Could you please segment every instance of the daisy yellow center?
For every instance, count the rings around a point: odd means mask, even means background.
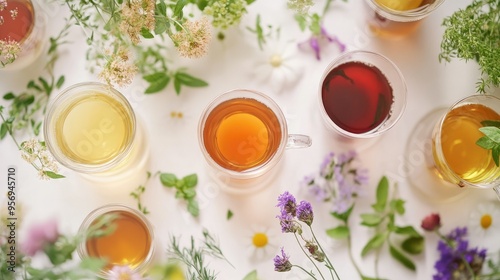
[[[120,274],[118,278],[118,280],[131,280],[131,278],[130,274],[124,272]]]
[[[268,243],[268,238],[266,234],[264,233],[262,233],[258,232],[260,233],[255,233],[253,237],[252,242],[255,247],[260,248],[265,247]]]
[[[283,61],[282,57],[278,54],[273,54],[275,55],[272,55],[269,62],[273,67],[277,68],[281,66]]]
[[[491,226],[492,222],[492,218],[491,215],[487,214],[483,214],[480,220],[480,224],[483,229],[487,229]]]

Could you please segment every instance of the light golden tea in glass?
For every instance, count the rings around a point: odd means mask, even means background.
[[[62,153],[75,162],[92,165],[101,164],[108,162],[124,151],[133,137],[134,125],[130,114],[122,104],[108,94],[96,91],[91,91],[80,94],[81,96],[73,100],[59,113],[55,122],[55,138]]]
[[[211,111],[206,120],[203,130],[203,143],[210,157],[220,166],[227,169],[237,171],[247,170],[258,166],[268,161],[277,151],[282,139],[282,129],[279,121],[274,112],[264,104],[252,98],[236,98],[222,102]]]
[[[443,165],[447,164],[451,171],[461,178],[471,183],[478,183],[491,181],[500,176],[500,168],[497,168],[492,158],[490,150],[484,149],[476,144],[477,140],[485,135],[478,129],[482,127],[481,122],[487,120],[500,120],[500,115],[490,108],[481,104],[467,104],[455,108],[448,112],[442,124],[440,139],[441,141],[434,145],[441,145],[442,154],[444,158],[440,158],[434,151],[434,156],[436,163],[438,169],[443,169]]]

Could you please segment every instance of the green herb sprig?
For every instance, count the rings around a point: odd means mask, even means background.
[[[416,231],[412,226],[400,226],[396,224],[396,216],[405,214],[404,200],[389,196],[389,181],[385,176],[379,181],[376,192],[376,202],[372,206],[373,212],[361,214],[361,225],[375,229],[375,233],[365,245],[362,250],[361,255],[363,257],[373,251],[377,252],[375,264],[375,278],[369,277],[363,274],[360,268],[355,261],[352,254],[352,240],[351,229],[349,225],[349,219],[354,207],[354,203],[345,213],[332,213],[332,216],[341,222],[340,226],[326,230],[327,236],[337,239],[347,239],[350,259],[362,280],[379,279],[378,266],[379,253],[384,244],[388,244],[390,255],[407,268],[414,271],[416,267],[412,260],[402,252],[412,255],[420,254],[423,249],[424,241],[423,236]],[[392,235],[399,235],[405,238],[399,247],[392,240]]]
[[[210,269],[206,259],[207,255],[215,258],[227,260],[220,249],[220,246],[213,236],[205,229],[203,232],[204,239],[202,245],[198,247],[193,236],[191,236],[190,245],[186,247],[182,247],[179,242],[179,239],[175,237],[171,237],[169,246],[167,250],[169,257],[177,260],[181,262],[187,267],[188,279],[209,280],[215,280],[217,276],[216,272]]]
[[[141,199],[142,193],[143,195],[146,190],[146,187],[152,174],[148,170],[146,180],[144,183],[144,184],[138,186],[134,191],[130,193],[130,196],[134,198],[137,202],[137,207],[139,211],[146,215],[150,213],[148,209],[142,204]]]
[[[492,86],[497,87],[500,85],[500,67],[498,63],[500,59],[500,27],[500,2],[496,0],[474,0],[466,8],[455,12],[450,16],[444,19],[443,24],[445,30],[441,44],[441,52],[439,55],[439,61],[451,61],[452,58],[460,58],[466,61],[473,60],[477,62],[483,75],[477,83],[477,88],[478,92],[484,93],[488,87]]]
[[[494,161],[497,167],[499,166],[500,150],[500,121],[487,120],[480,123],[484,126],[478,129],[486,135],[477,140],[476,144],[483,148],[487,150],[491,150],[491,154]]]
[[[180,179],[174,174],[170,173],[160,173],[160,181],[162,185],[169,188],[173,188],[176,190],[175,197],[178,199],[184,199],[187,203],[187,209],[190,214],[194,217],[199,217],[199,207],[198,203],[196,199],[196,186],[198,182],[198,178],[196,174],[191,174],[184,177]]]

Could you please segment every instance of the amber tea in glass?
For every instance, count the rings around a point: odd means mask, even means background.
[[[204,145],[207,151],[214,160],[221,166],[230,170],[238,171],[250,169],[259,165],[269,160],[276,152],[280,144],[282,133],[279,121],[273,111],[268,107],[262,103],[254,99],[248,98],[236,98],[223,102],[215,107],[208,116],[205,122],[205,126],[203,132]]]
[[[85,220],[82,225],[80,230],[83,231],[93,226],[96,222],[105,215],[109,215],[113,217],[111,222],[113,230],[107,235],[96,237],[90,237],[79,247],[79,253],[81,257],[87,257],[100,258],[106,260],[106,265],[104,269],[103,274],[114,266],[127,266],[134,270],[141,271],[147,266],[151,259],[154,249],[153,243],[154,237],[151,225],[141,213],[133,209],[120,205],[107,205],[92,212]]]

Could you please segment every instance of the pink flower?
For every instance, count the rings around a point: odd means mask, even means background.
[[[144,278],[137,272],[133,270],[128,266],[122,266],[116,265],[112,267],[112,268],[108,273],[107,280],[144,280]]]
[[[28,229],[27,238],[21,246],[21,251],[25,254],[29,256],[34,256],[38,251],[42,250],[47,244],[54,243],[58,239],[59,235],[57,226],[57,222],[54,218],[45,222],[34,224]]]
[[[441,226],[439,214],[433,213],[424,218],[422,221],[421,226],[424,230],[429,231],[433,231],[437,229]]]

